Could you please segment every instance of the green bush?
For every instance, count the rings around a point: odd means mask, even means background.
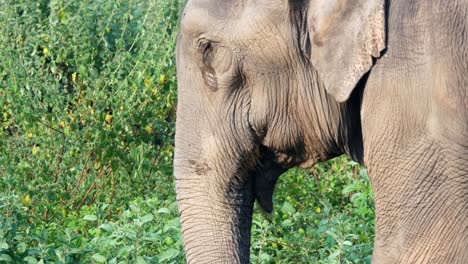
[[[159,236],[179,236],[162,231],[167,222],[152,221],[152,228],[143,229],[136,221],[141,214],[156,214],[159,208],[171,207],[171,220],[175,219],[174,198],[172,179],[172,161],[176,91],[174,58],[174,45],[180,1],[2,1],[0,12],[0,103],[2,115],[0,134],[0,188],[3,201],[1,214],[7,214],[2,223],[4,242],[0,250],[4,259],[23,261],[43,260],[47,262],[66,262],[76,259],[87,261],[91,255],[98,263],[102,255],[111,260],[112,250],[106,243],[114,243],[100,238],[100,226],[91,221],[82,221],[86,213],[99,216],[99,223],[116,221],[116,230],[134,230],[137,237],[114,237],[118,246],[143,239],[129,252],[124,251],[115,256],[118,260],[135,261],[142,256],[157,255],[164,252],[165,247],[157,246],[157,236],[145,240],[152,230],[161,230]],[[144,199],[149,208],[136,211],[128,203],[138,197]]]
[[[253,234],[251,256],[254,263],[370,263],[372,252],[374,221],[374,210],[373,198],[366,170],[360,167],[354,162],[349,162],[344,156],[331,161],[317,165],[310,171],[299,169],[292,169],[280,178],[275,195],[275,211],[270,222],[257,213],[254,217],[252,230]]]
[[[0,0],[0,262],[27,263],[180,263],[184,260],[172,173],[172,164],[176,92],[174,50],[178,16],[183,0],[110,1],[106,0],[38,0]],[[370,187],[365,171],[342,157],[333,161],[316,166],[313,172],[293,169],[280,179],[275,198],[275,212],[270,223],[259,212],[254,215],[252,246],[252,262],[257,263],[308,263],[313,262],[334,263],[368,263],[372,248],[374,215]],[[322,179],[316,182],[314,175]]]

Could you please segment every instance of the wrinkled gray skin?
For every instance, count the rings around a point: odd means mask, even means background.
[[[306,167],[344,153],[365,166],[370,173],[376,204],[376,233],[373,258],[374,263],[468,263],[468,24],[468,1],[457,0],[354,0],[189,0],[181,17],[181,27],[177,45],[177,63],[179,91],[175,160],[175,174],[187,263],[247,263],[249,259],[250,231],[253,205],[256,199],[266,212],[272,212],[273,189],[279,175],[292,166]]]

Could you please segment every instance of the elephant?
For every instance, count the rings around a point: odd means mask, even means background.
[[[375,238],[372,259],[373,263],[468,263],[468,0],[188,0],[180,16],[180,26],[176,46],[178,97],[175,140],[174,173],[184,246],[187,263],[248,263],[252,215],[255,201],[267,212],[272,212],[274,187],[281,174],[295,166],[308,167],[341,155],[346,155],[366,168],[369,174],[375,201]]]

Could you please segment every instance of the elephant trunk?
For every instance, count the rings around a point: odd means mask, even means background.
[[[177,197],[179,208],[187,263],[249,263],[250,235],[254,198],[252,192],[252,180],[239,181],[234,171],[230,172],[222,171],[223,168],[230,167],[225,164],[215,164],[217,161],[207,162],[205,157],[191,155],[184,151],[188,145],[178,144],[185,141],[178,138],[176,142],[175,172]],[[192,148],[189,152],[193,154],[198,152]]]
[[[255,154],[257,147],[254,143],[245,109],[248,103],[240,99],[237,104],[226,107],[221,103],[217,103],[214,98],[224,95],[208,89],[200,70],[200,66],[180,54],[184,51],[191,51],[192,39],[186,39],[179,34],[177,48],[178,98],[175,145],[174,170],[176,189],[187,263],[249,263],[250,232],[255,194],[253,189],[254,183],[253,170],[257,161]]]

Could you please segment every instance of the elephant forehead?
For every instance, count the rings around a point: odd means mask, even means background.
[[[262,0],[252,1],[240,1],[192,0],[187,3],[181,18],[181,29],[186,32],[195,33],[210,33],[221,37],[223,36],[228,38],[234,34],[238,37],[247,36],[258,33],[261,31],[272,31],[275,24],[285,19],[287,15],[287,11],[284,5],[271,0],[267,1]]]
[[[277,8],[285,5],[287,1],[281,0],[188,0],[185,8],[189,8],[202,9],[207,10],[209,15],[215,17],[224,19],[228,19],[234,15],[232,14],[238,14],[242,12],[246,7],[255,7],[259,9]]]
[[[189,0],[186,5],[185,11],[193,11],[197,10],[202,11],[209,17],[216,19],[223,19],[221,20],[227,19],[240,12],[240,10],[244,7],[246,0],[226,0],[222,1],[218,0]]]
[[[194,1],[188,2],[181,16],[180,23],[180,28],[181,32],[193,35],[199,36],[205,34],[209,32],[212,35],[216,34],[221,31],[222,28],[225,27],[226,19],[222,18],[220,12],[233,12],[228,10],[219,11],[223,9],[221,4],[219,5],[209,6],[205,3],[210,1]]]

